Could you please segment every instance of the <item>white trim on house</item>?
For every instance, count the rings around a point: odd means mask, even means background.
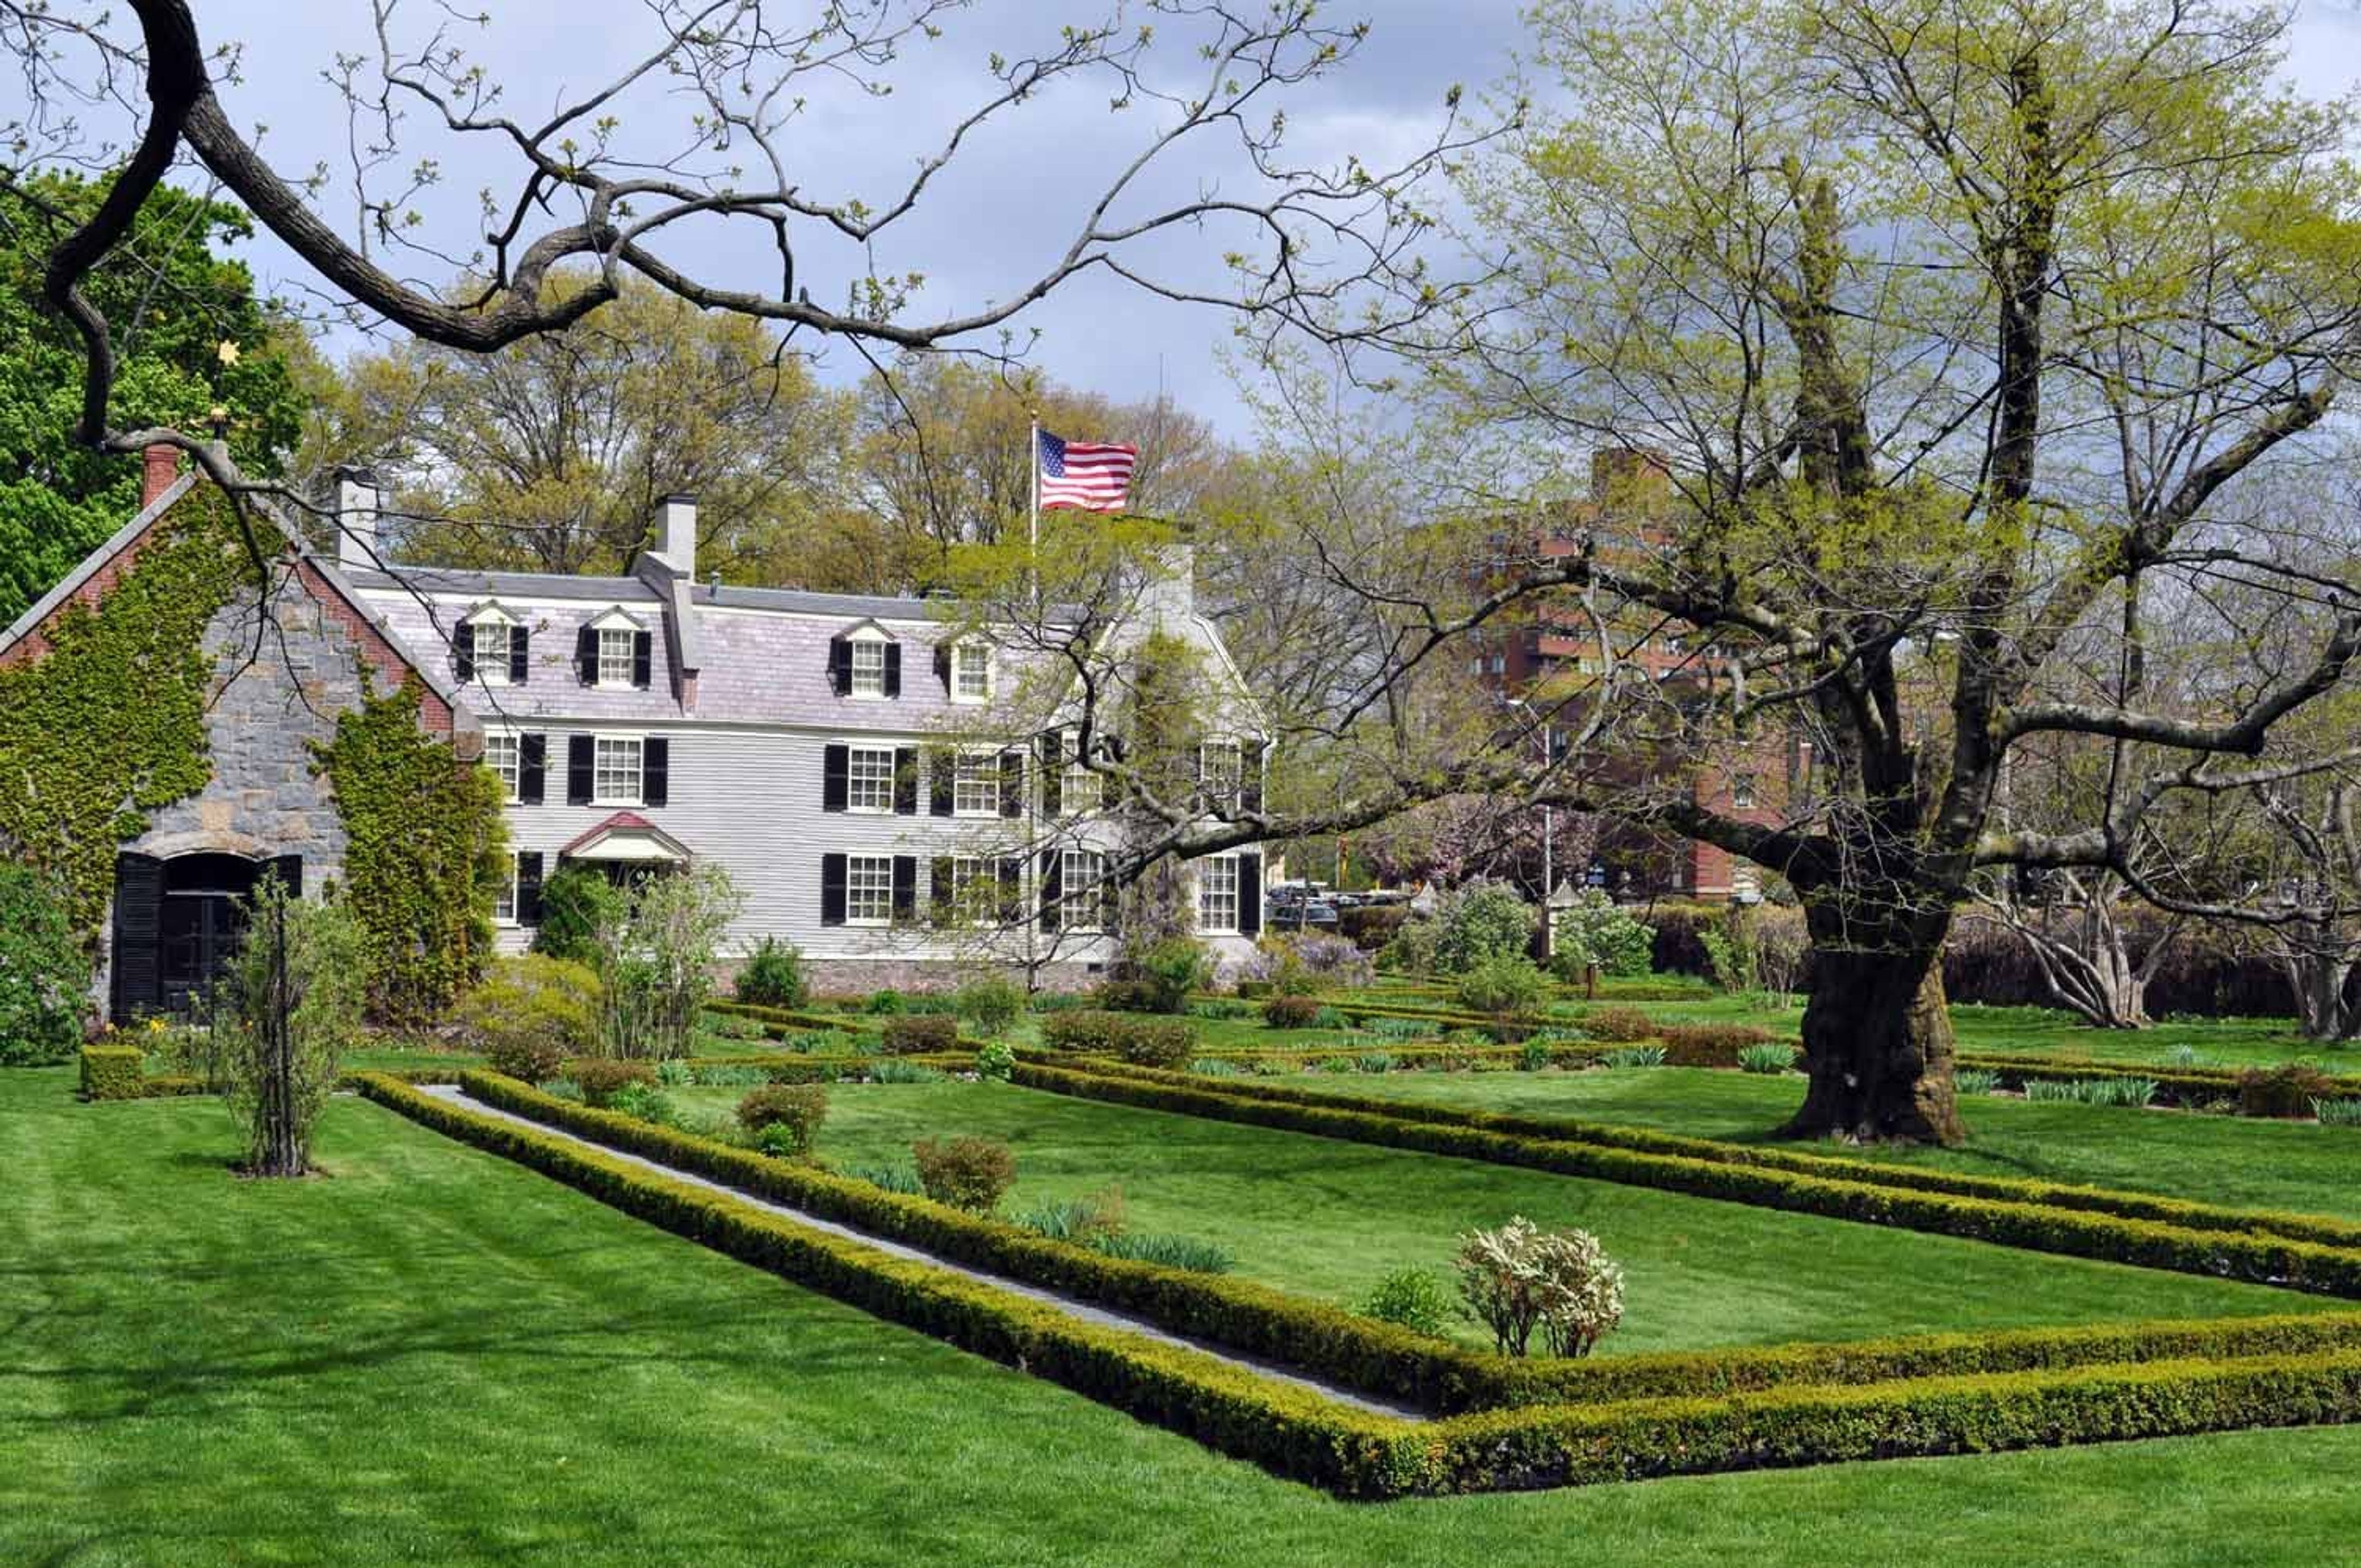
[[[647,732],[642,731],[592,730],[592,789],[588,805],[593,807],[609,808],[645,806],[646,754]],[[602,751],[610,741],[617,744],[629,743],[636,748],[632,771],[633,787],[628,796],[604,793],[600,787],[607,770],[602,762]]]

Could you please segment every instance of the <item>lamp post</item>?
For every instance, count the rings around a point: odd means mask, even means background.
[[[1549,901],[1554,890],[1554,807],[1545,803],[1542,806],[1543,835],[1542,848],[1543,855],[1541,897],[1543,923],[1543,961],[1554,956],[1554,919],[1550,913]],[[1506,705],[1521,711],[1532,722],[1545,773],[1554,761],[1548,726],[1528,700],[1515,696],[1503,698]]]

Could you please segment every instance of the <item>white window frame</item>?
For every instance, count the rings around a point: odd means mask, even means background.
[[[485,734],[483,762],[502,780],[505,804],[519,804],[521,799],[522,757],[522,735],[514,731],[489,730]],[[495,758],[501,751],[506,752],[505,765]]]
[[[862,700],[878,701],[886,699],[885,684],[886,648],[892,640],[875,627],[865,627],[848,635],[850,665],[848,676],[848,696]],[[864,654],[873,655],[873,666],[864,667]]]
[[[1202,935],[1234,935],[1238,933],[1243,891],[1238,857],[1232,853],[1205,857],[1198,861],[1195,880],[1197,928]],[[1216,908],[1208,901],[1226,895],[1228,902],[1228,917],[1225,923],[1209,916],[1209,909]],[[1219,868],[1229,883],[1226,890],[1209,886],[1209,875]]]
[[[518,899],[520,894],[519,852],[511,851],[506,856],[508,871],[504,894],[496,891],[493,908],[493,923],[500,927],[515,927],[520,926]],[[507,912],[503,914],[500,907],[505,901]]]
[[[1104,807],[1104,776],[1079,761],[1067,765],[1060,795],[1060,814],[1067,816],[1081,816],[1097,812]]]
[[[1104,930],[1104,854],[1096,849],[1068,847],[1060,851],[1059,911],[1061,928],[1078,935],[1098,934]],[[1085,886],[1092,894],[1086,905],[1076,898],[1078,864],[1087,861],[1092,871]],[[1088,910],[1078,918],[1077,912]]]
[[[972,819],[997,818],[1001,814],[1000,795],[1001,783],[999,753],[995,751],[965,750],[957,753],[953,767],[953,817]],[[972,788],[988,795],[988,804],[969,805],[969,793]],[[980,781],[972,775],[980,771],[983,776]]]
[[[1209,804],[1233,811],[1236,810],[1243,793],[1245,752],[1242,741],[1234,737],[1219,737],[1202,741],[1199,750],[1199,769],[1201,786]],[[1217,788],[1213,760],[1218,754],[1226,754],[1228,784],[1226,791]]]
[[[470,653],[476,683],[485,686],[505,686],[511,684],[509,672],[516,623],[504,615],[495,612],[472,619],[467,622]],[[487,637],[489,633],[498,633],[497,654],[487,654]]]
[[[962,705],[988,704],[994,696],[994,676],[993,649],[989,643],[973,638],[954,642],[950,651],[950,701]],[[979,663],[981,672],[981,690],[973,693],[966,690],[968,676]]]
[[[645,804],[645,736],[642,734],[624,734],[599,732],[593,735],[593,785],[591,805],[598,806],[642,806]],[[629,795],[609,795],[601,788],[609,771],[603,756],[609,745],[627,745],[632,746],[635,762],[632,773],[633,789]]]
[[[846,857],[845,922],[848,926],[875,928],[891,926],[893,912],[893,855],[851,851]],[[874,895],[881,912],[865,916],[857,911]]]
[[[950,856],[950,885],[947,892],[951,909],[962,921],[980,913],[988,915],[996,908],[998,897],[998,867],[992,858],[975,855]],[[980,897],[975,890],[979,885],[986,890]]]
[[[1733,775],[1731,782],[1731,796],[1733,808],[1742,810],[1754,809],[1757,795],[1756,776],[1750,773]]]
[[[634,679],[636,630],[628,627],[602,626],[596,629],[596,647],[595,686],[599,689],[629,689],[637,686]],[[610,663],[619,667],[620,673],[610,676]],[[620,652],[609,652],[619,645]]]
[[[848,743],[846,810],[851,813],[865,815],[893,815],[895,804],[895,749],[892,746],[865,743]],[[864,776],[863,762],[873,771],[881,756],[884,760],[882,800],[876,804],[862,804],[862,785],[873,789],[879,781],[873,772]]]

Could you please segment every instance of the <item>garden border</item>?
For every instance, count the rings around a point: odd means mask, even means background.
[[[597,1200],[724,1254],[1196,1439],[1215,1450],[1351,1498],[1535,1487],[1856,1460],[2031,1448],[2243,1428],[2343,1422],[2361,1418],[2361,1352],[2119,1364],[1714,1396],[1493,1410],[1422,1423],[1367,1413],[1197,1353],[1088,1325],[1004,1290],[797,1225],[731,1197],[645,1172],[549,1135],[444,1103],[383,1074],[366,1075],[362,1090],[380,1104],[435,1130],[548,1175]]]

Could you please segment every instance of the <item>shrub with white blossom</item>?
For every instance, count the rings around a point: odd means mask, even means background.
[[[1499,1351],[1524,1356],[1537,1329],[1550,1354],[1584,1356],[1620,1322],[1622,1312],[1622,1270],[1606,1255],[1598,1239],[1585,1231],[1545,1232],[1520,1215],[1497,1231],[1477,1230],[1462,1237],[1455,1261],[1462,1298],[1470,1314],[1492,1329]]]

